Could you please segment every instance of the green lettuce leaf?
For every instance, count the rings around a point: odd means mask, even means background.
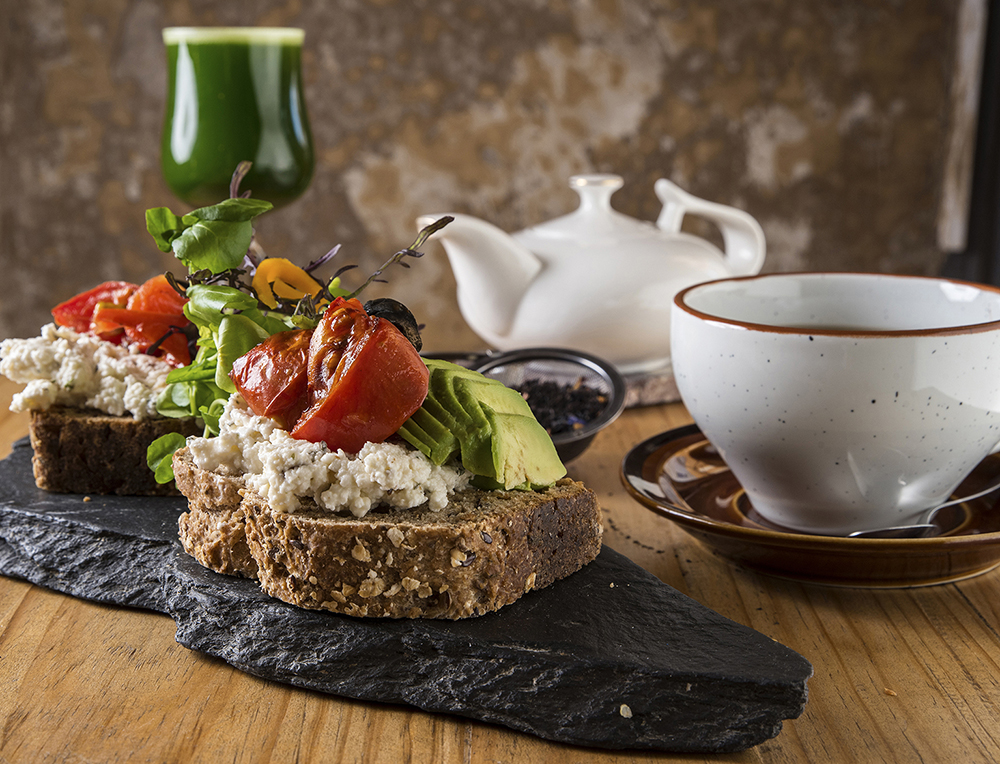
[[[219,422],[226,402],[229,398],[216,398],[206,407],[200,408],[200,414],[205,424],[207,431],[217,436],[220,431]]]
[[[157,483],[164,484],[173,480],[172,458],[174,453],[186,444],[186,437],[178,433],[169,433],[154,440],[147,449],[147,463],[150,469],[154,472],[154,476]]]
[[[206,221],[243,222],[249,222],[254,218],[273,208],[271,202],[249,198],[228,198],[217,204],[197,209],[184,216],[185,223],[190,218],[195,218]]]
[[[235,360],[269,337],[271,333],[244,314],[223,316],[216,337],[218,352],[218,359],[214,384],[230,393],[234,393],[236,388],[229,376]]]
[[[189,301],[185,304],[184,312],[188,319],[200,328],[217,329],[224,315],[231,313],[257,310],[257,301],[253,296],[232,287],[221,285],[209,285],[200,284],[189,286],[185,293]]]
[[[146,210],[146,222],[147,230],[153,238],[158,248],[164,252],[170,252],[172,248],[171,244],[184,226],[180,218],[167,208],[163,207]]]
[[[253,234],[252,220],[273,207],[272,203],[261,200],[240,198],[232,198],[211,206],[197,209],[180,218],[167,208],[147,209],[146,216],[147,229],[161,251],[173,251],[176,257],[192,271],[208,269],[215,274],[240,265],[250,245]]]
[[[214,371],[211,367],[204,363],[194,363],[188,366],[178,367],[173,369],[167,374],[167,383],[210,380],[214,380]]]
[[[251,222],[205,221],[196,219],[171,244],[175,256],[192,271],[207,269],[214,273],[237,267],[241,264],[252,240],[253,230]],[[184,216],[185,223],[189,216]]]

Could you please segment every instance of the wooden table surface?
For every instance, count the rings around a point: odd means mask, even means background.
[[[632,501],[619,480],[619,465],[626,451],[640,440],[691,421],[677,404],[628,410],[569,470],[596,490],[606,514],[606,543],[697,601],[798,651],[815,666],[805,712],[772,740],[739,754],[689,755],[602,751],[555,744],[494,726],[408,708],[350,701],[261,680],[175,644],[173,622],[164,615],[83,601],[0,576],[0,762],[189,762],[516,762],[613,763],[658,761],[715,762],[1000,762],[1000,569],[960,583],[904,590],[869,590],[822,587],[768,577],[738,568],[699,545],[678,528]],[[16,386],[0,378],[0,456],[6,456],[13,441],[27,433],[27,415],[6,412]]]

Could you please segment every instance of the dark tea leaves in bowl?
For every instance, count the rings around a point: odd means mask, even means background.
[[[525,380],[516,387],[525,399],[540,424],[552,435],[579,430],[599,416],[608,405],[608,397],[600,391],[583,383],[582,378],[570,384],[532,378]]]

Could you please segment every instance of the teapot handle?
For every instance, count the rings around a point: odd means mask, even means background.
[[[743,211],[733,207],[700,199],[688,193],[667,179],[656,180],[654,189],[663,206],[656,225],[662,230],[672,233],[678,233],[685,215],[689,213],[701,216],[717,224],[724,239],[726,262],[733,276],[755,275],[762,269],[766,252],[766,245],[763,230],[755,218]]]

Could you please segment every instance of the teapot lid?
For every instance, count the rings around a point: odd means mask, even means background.
[[[537,245],[551,244],[555,239],[577,241],[584,245],[611,239],[619,242],[627,239],[659,237],[663,234],[651,223],[640,221],[616,211],[611,207],[611,195],[625,184],[621,176],[613,174],[583,174],[570,177],[569,185],[580,196],[580,203],[577,209],[570,213],[524,230],[515,235],[519,241],[530,249]]]

